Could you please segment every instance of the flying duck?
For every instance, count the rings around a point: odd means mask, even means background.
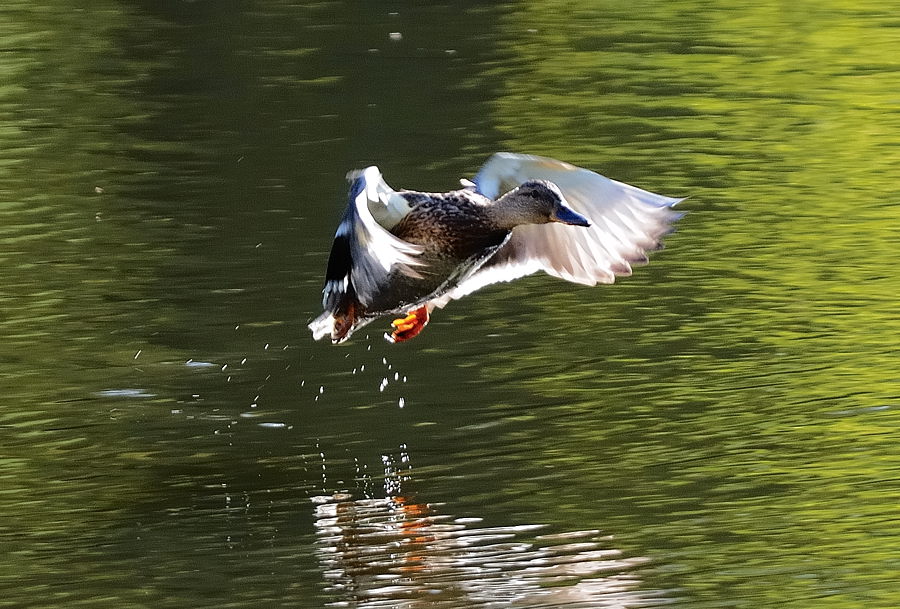
[[[397,315],[386,338],[393,343],[409,340],[421,332],[434,310],[492,283],[508,281],[540,271],[577,284],[613,283],[616,276],[630,275],[634,264],[647,263],[646,253],[661,247],[660,239],[680,215],[671,208],[683,199],[665,197],[610,179],[589,170],[546,157],[497,152],[485,163],[473,180],[461,180],[463,187],[443,194],[391,189],[375,166],[349,173],[350,189],[349,202],[337,230],[328,261],[323,296],[323,313],[308,325],[316,341],[328,336],[335,345],[348,339],[359,328],[384,315]]]

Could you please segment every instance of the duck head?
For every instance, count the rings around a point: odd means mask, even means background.
[[[510,229],[520,224],[542,224],[554,222],[586,227],[590,226],[588,219],[571,209],[568,205],[560,189],[554,183],[544,180],[529,180],[500,197],[495,203],[498,219],[503,226]]]

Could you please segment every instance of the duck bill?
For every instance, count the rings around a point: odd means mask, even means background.
[[[551,217],[553,221],[576,226],[588,227],[591,225],[587,218],[565,206],[560,206]]]

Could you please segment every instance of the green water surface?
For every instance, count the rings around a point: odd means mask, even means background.
[[[0,15],[0,608],[346,607],[449,608],[563,607],[892,608],[900,606],[900,67],[900,11],[890,2],[563,1],[465,2],[116,1],[5,0]],[[649,266],[613,286],[586,288],[539,276],[487,288],[439,312],[420,338],[394,347],[381,340],[388,322],[374,324],[343,348],[313,343],[304,325],[318,313],[323,268],[346,193],[345,172],[376,162],[394,187],[449,190],[498,149],[554,156],[662,194],[687,197],[685,217]]]

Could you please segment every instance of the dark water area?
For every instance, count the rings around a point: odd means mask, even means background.
[[[900,19],[880,3],[587,2],[445,3],[118,1],[29,3],[12,0],[0,7],[0,554],[0,607],[436,607],[440,608],[575,607],[886,608],[900,606],[900,448],[900,330],[897,238],[900,234]],[[390,321],[375,322],[340,348],[312,341],[305,324],[319,312],[324,265],[347,192],[346,171],[377,163],[392,186],[447,191],[499,149],[553,156],[668,196],[687,196],[686,215],[650,264],[614,285],[587,289],[541,275],[486,288],[438,312],[421,337],[397,346],[381,339]]]

